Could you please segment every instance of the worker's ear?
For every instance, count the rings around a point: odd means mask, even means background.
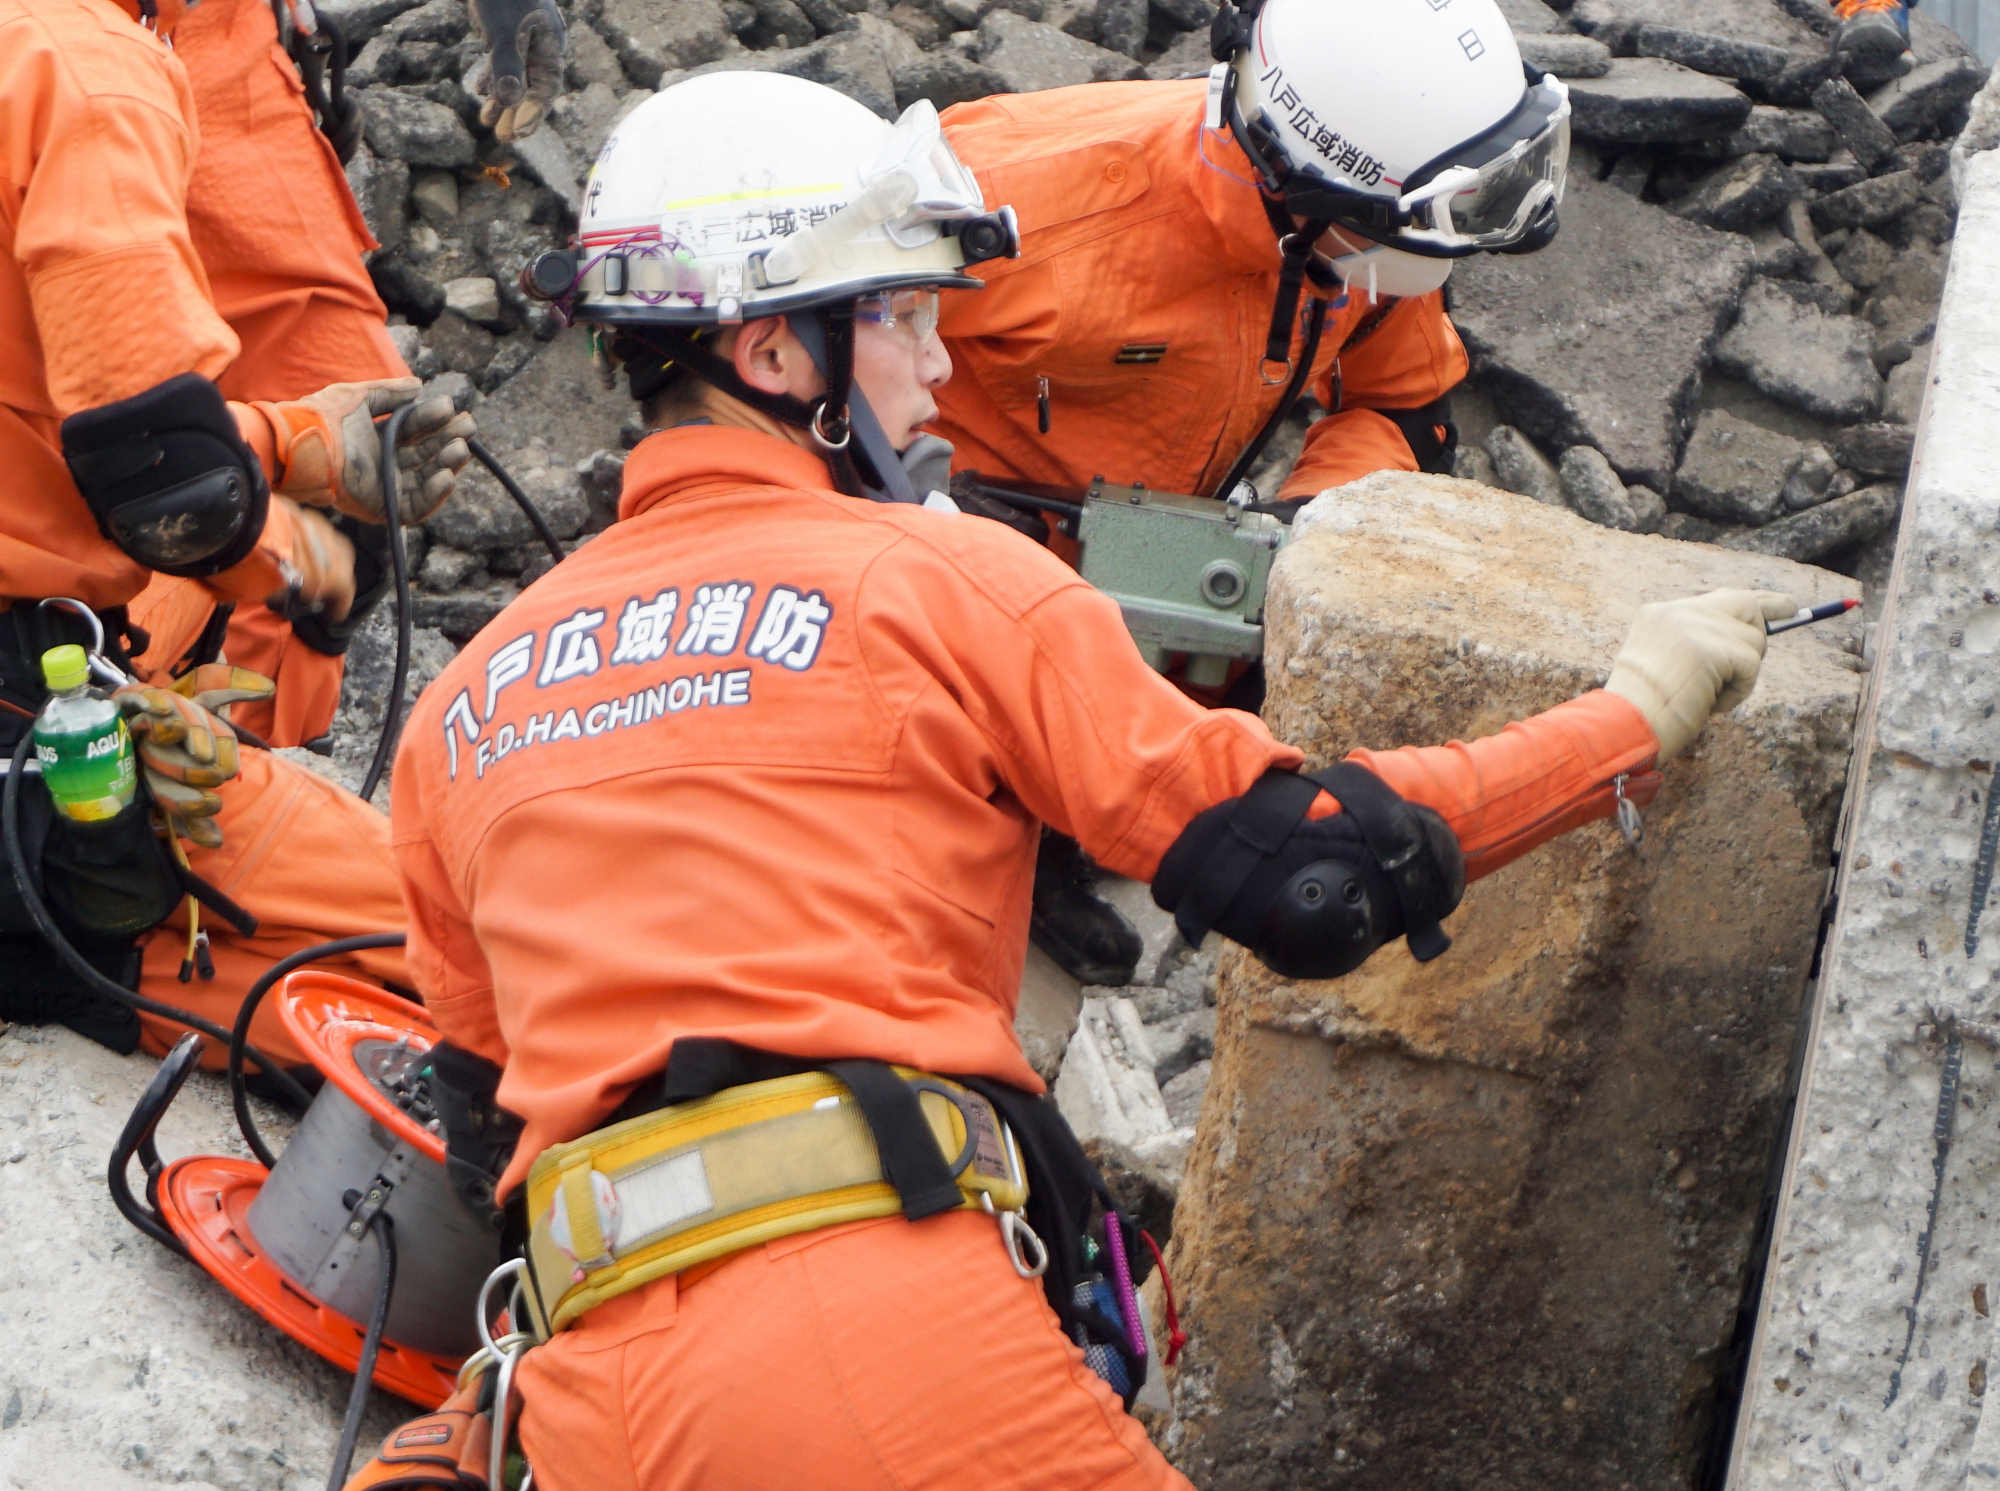
[[[767,317],[745,323],[738,330],[729,354],[735,372],[747,385],[762,392],[787,395],[807,401],[824,391],[823,381],[805,348],[783,317]]]

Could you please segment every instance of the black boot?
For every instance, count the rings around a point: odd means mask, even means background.
[[[1092,893],[1095,867],[1074,840],[1045,829],[1038,854],[1032,897],[1031,940],[1081,983],[1119,986],[1131,983],[1143,944],[1137,931],[1116,908]]]

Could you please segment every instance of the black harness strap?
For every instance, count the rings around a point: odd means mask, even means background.
[[[871,1130],[882,1162],[885,1178],[897,1189],[905,1217],[913,1221],[960,1207],[964,1199],[923,1115],[917,1091],[887,1065],[879,1061],[862,1059],[824,1062],[819,1067],[848,1086]]]
[[[635,1090],[606,1121],[607,1125],[681,1103],[694,1101],[732,1087],[815,1071],[828,1072],[848,1087],[869,1126],[882,1161],[885,1176],[896,1188],[906,1216],[915,1220],[955,1208],[964,1200],[923,1116],[917,1092],[885,1063],[868,1059],[815,1061],[765,1052],[724,1039],[684,1036],[673,1043],[665,1073]]]

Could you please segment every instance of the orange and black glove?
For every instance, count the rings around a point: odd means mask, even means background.
[[[471,460],[467,442],[477,430],[471,415],[457,410],[450,394],[424,393],[421,379],[408,377],[330,385],[303,399],[284,403],[257,402],[253,407],[271,423],[275,458],[272,491],[307,506],[327,508],[371,522],[383,522],[385,514],[378,420],[412,404],[400,430],[396,448],[399,517],[405,525],[422,522],[450,497],[459,471]]]
[[[219,663],[200,666],[168,686],[127,684],[111,696],[125,715],[148,791],[172,832],[210,849],[220,845],[223,837],[214,819],[223,803],[215,789],[239,773],[239,741],[219,711],[232,702],[266,699],[275,691],[271,680],[248,670]]]
[[[284,568],[288,586],[280,601],[295,595],[299,602],[335,623],[345,619],[355,603],[357,592],[355,544],[319,511],[291,504],[292,541]]]

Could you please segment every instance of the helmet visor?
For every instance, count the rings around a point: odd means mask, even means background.
[[[1570,103],[1565,85],[1545,74],[1532,83],[1513,112],[1493,128],[1424,165],[1407,180],[1397,205],[1409,222],[1394,238],[1398,246],[1451,253],[1506,247],[1521,240],[1543,214],[1560,202],[1566,173],[1570,136]]]

